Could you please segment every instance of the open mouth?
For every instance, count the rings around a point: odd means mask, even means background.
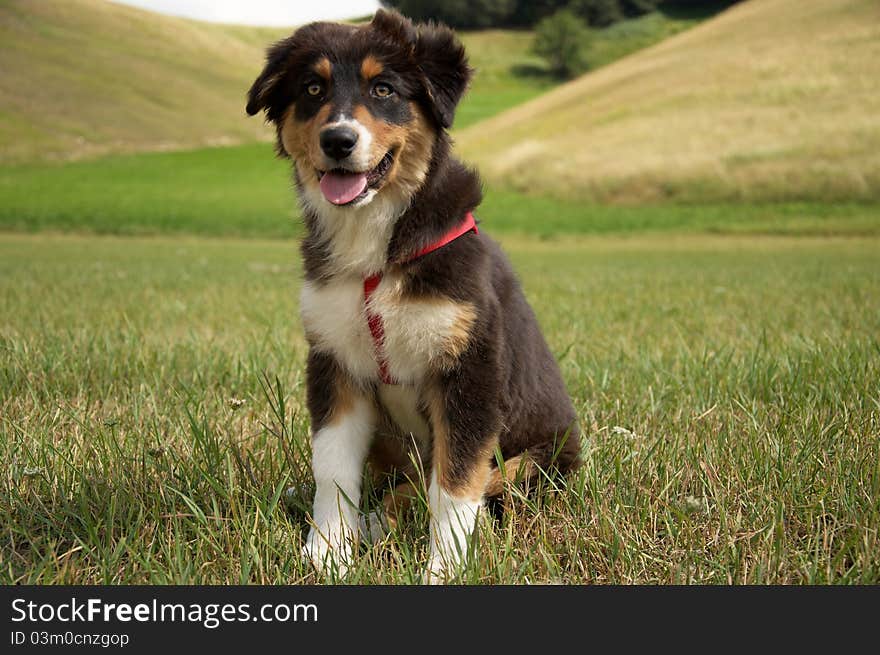
[[[316,170],[321,190],[326,199],[335,205],[342,206],[355,203],[367,195],[370,190],[378,188],[384,178],[390,170],[394,160],[394,152],[389,150],[373,169],[362,172],[354,172],[341,168],[324,171]]]

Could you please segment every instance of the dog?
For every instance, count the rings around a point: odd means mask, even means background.
[[[311,420],[315,498],[304,554],[319,572],[330,566],[344,575],[358,541],[384,535],[418,493],[419,480],[426,484],[430,524],[430,553],[425,575],[428,582],[451,581],[466,561],[469,542],[485,499],[500,496],[507,481],[527,480],[547,471],[566,473],[579,466],[580,439],[574,410],[557,365],[505,254],[476,224],[473,213],[482,200],[480,177],[452,156],[448,129],[473,73],[463,47],[451,29],[434,23],[415,24],[395,11],[379,10],[369,23],[359,25],[319,22],[304,26],[268,49],[265,67],[249,90],[246,111],[252,116],[262,111],[276,130],[278,154],[291,160],[305,227],[301,247],[304,275],[299,311],[309,347],[306,369],[307,405]],[[389,485],[380,510],[365,516],[359,510],[366,463],[372,477]]]

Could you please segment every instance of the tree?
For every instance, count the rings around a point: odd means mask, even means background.
[[[532,27],[542,19],[553,14],[560,9],[564,8],[569,4],[569,0],[516,0],[514,9],[510,17],[510,25]]]
[[[619,0],[573,0],[569,5],[572,10],[587,22],[590,26],[597,27],[605,27],[624,19]]]
[[[654,11],[662,2],[662,0],[620,0],[620,6],[623,14],[630,17],[637,16]]]
[[[410,18],[421,21],[436,20],[455,28],[481,29],[503,25],[508,23],[516,7],[516,0],[387,0],[386,4],[394,7]]]
[[[589,39],[589,30],[583,21],[569,9],[563,9],[548,17],[541,20],[536,27],[536,36],[533,50],[539,55],[547,59],[553,72],[559,76],[567,78],[572,77],[586,69],[586,60],[584,54],[584,48]]]

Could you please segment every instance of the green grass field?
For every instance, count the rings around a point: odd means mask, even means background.
[[[877,11],[864,0],[849,0],[838,8],[827,0],[788,25],[792,0],[773,0],[759,5],[747,3],[659,45],[626,57],[628,53],[694,25],[706,16],[654,14],[595,32],[590,43],[593,65],[605,67],[528,103],[554,85],[530,50],[531,32],[489,31],[462,35],[478,74],[459,111],[455,135],[460,150],[486,177],[487,198],[479,215],[498,231],[551,238],[557,235],[681,231],[686,232],[845,235],[878,234],[880,207],[874,189],[878,138],[872,71],[875,23],[865,19]],[[298,214],[286,163],[274,159],[266,142],[177,152],[122,153],[85,161],[0,164],[0,231],[70,231],[109,234],[186,234],[269,237],[296,235]],[[200,24],[103,4],[101,12],[83,12],[94,0],[77,0],[77,6],[48,2],[32,24],[64,44],[80,32],[58,28],[72,12],[97,47],[111,47],[95,35],[133,13],[163,45],[150,65],[161,66],[141,81],[157,103],[169,91],[158,83],[172,73],[166,67],[179,59],[182,34],[203,45],[188,55],[201,58],[230,42],[240,44],[239,57],[261,60],[260,45],[284,32]],[[787,76],[785,84],[757,58],[739,58],[743,42],[774,47],[774,61],[803,65],[798,43],[815,51],[812,68]],[[689,63],[702,57],[715,68],[739,61],[735,76],[707,84],[704,70]],[[122,93],[112,114],[120,129],[150,135],[128,118],[136,115]],[[230,68],[223,99],[243,93],[254,73]],[[77,119],[97,123],[74,80]],[[239,106],[211,109],[210,113],[244,120]],[[144,42],[135,39],[125,50],[126,56],[143,59]],[[41,142],[18,130],[15,144],[37,148]],[[819,26],[829,34],[826,40],[803,41]],[[47,72],[35,65],[27,77],[48,82]],[[844,90],[854,101],[845,103],[852,120],[839,108]],[[5,74],[25,75],[27,66],[11,66]],[[5,84],[0,73],[0,98],[11,98]],[[617,206],[599,203],[604,197],[622,201]],[[763,25],[775,25],[771,40]],[[15,14],[20,2],[4,9]],[[742,39],[728,38],[739,29]]]
[[[109,234],[154,235],[173,233],[214,236],[285,237],[299,233],[299,213],[286,161],[276,160],[268,143],[170,153],[144,153],[111,156],[92,161],[0,167],[0,229],[10,231],[66,231]],[[633,206],[604,205],[526,194],[487,184],[485,201],[477,215],[497,232],[529,234],[551,239],[562,235],[652,232],[682,232],[867,235],[880,233],[880,207],[875,203],[844,202],[720,203],[680,205],[664,204]]]
[[[584,468],[564,485],[542,480],[535,496],[510,489],[504,516],[481,526],[478,553],[460,579],[470,583],[880,583],[880,206],[875,192],[877,168],[876,8],[865,0],[818,1],[789,22],[794,0],[759,0],[641,53],[629,54],[706,18],[683,12],[651,15],[594,33],[588,57],[596,71],[557,90],[530,49],[532,34],[505,30],[463,35],[479,74],[459,113],[454,138],[488,180],[479,219],[507,248],[563,371],[584,432]],[[303,382],[306,346],[297,314],[299,213],[286,162],[275,159],[263,128],[243,117],[243,97],[264,43],[285,31],[200,24],[90,0],[0,3],[0,35],[13,46],[0,51],[0,380],[0,583],[323,583],[299,558],[313,489]],[[363,550],[346,583],[417,583],[427,552],[427,509],[422,506],[386,541]],[[192,124],[194,102],[211,120]],[[113,62],[138,72],[128,84]],[[40,102],[36,89],[53,89],[52,102]],[[69,52],[81,53],[81,65],[68,67]],[[291,485],[300,490],[286,503],[281,493]]]
[[[585,468],[563,489],[546,483],[541,495],[523,498],[512,490],[504,518],[481,529],[479,554],[463,575],[468,583],[543,583],[880,583],[880,312],[880,262],[877,239],[683,236],[580,239],[543,243],[514,237],[505,241],[565,376],[585,433]],[[0,459],[4,462],[0,496],[0,583],[295,583],[317,581],[298,556],[311,492],[303,385],[304,339],[296,316],[299,273],[294,242],[287,241],[6,235],[0,238]],[[427,552],[423,509],[386,542],[364,550],[348,581],[370,583],[416,582]],[[279,496],[290,484],[302,488],[288,513]],[[231,397],[246,401],[237,411],[228,404]]]

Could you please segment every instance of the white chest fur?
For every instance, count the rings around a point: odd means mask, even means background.
[[[475,313],[471,305],[442,298],[413,298],[403,295],[400,277],[389,275],[384,277],[370,298],[370,310],[381,318],[384,331],[383,352],[388,371],[393,378],[405,384],[420,384],[429,371],[441,368],[460,353],[466,344]],[[333,355],[357,379],[373,381],[378,379],[377,349],[368,327],[362,280],[354,277],[335,278],[327,283],[305,282],[301,294],[301,315],[306,332],[315,348]]]

